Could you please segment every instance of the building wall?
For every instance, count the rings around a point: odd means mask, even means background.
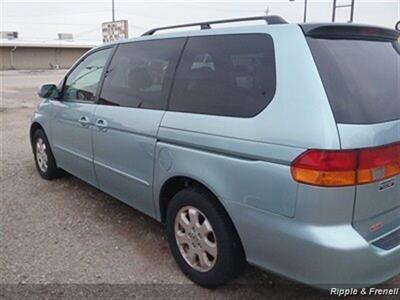
[[[17,69],[50,69],[52,64],[57,65],[61,68],[68,68],[82,55],[90,49],[85,48],[51,48],[29,47],[17,47],[13,53],[13,67],[12,64],[11,51],[14,47],[0,47],[0,70]]]

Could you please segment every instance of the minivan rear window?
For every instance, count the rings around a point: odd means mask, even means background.
[[[272,36],[265,34],[234,34],[230,35],[223,35],[192,37],[189,38],[183,53],[176,75],[168,110],[193,113],[240,117],[251,117],[263,110],[271,101],[275,93],[276,83],[274,50]]]
[[[384,122],[400,119],[400,47],[399,41],[384,41],[345,39],[327,39],[306,37],[321,77],[334,115],[337,123],[354,124],[368,124]]]

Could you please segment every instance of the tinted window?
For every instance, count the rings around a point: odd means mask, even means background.
[[[132,107],[158,109],[165,109],[168,95],[170,88],[173,74],[175,70],[178,58],[182,49],[184,43],[184,39],[167,39],[163,40],[137,42],[126,44],[121,44],[118,48],[111,63],[104,81],[99,103],[102,104]]]
[[[88,101],[94,101],[97,87],[106,62],[110,54],[112,49],[108,48],[109,49],[100,50],[88,56],[68,75],[64,88],[63,95],[63,99],[81,100]]]
[[[368,124],[400,119],[400,49],[398,41],[392,42],[357,40],[318,39],[308,38],[308,42],[310,46],[331,105],[337,123]]]
[[[169,110],[206,114],[245,117],[254,116],[266,107],[273,97],[275,92],[275,71],[274,52],[272,38],[265,34],[244,34],[242,35],[232,35],[197,37],[189,38],[183,54],[181,62],[178,68],[170,102]]]

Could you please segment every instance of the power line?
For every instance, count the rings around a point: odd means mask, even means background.
[[[109,12],[109,9],[103,9],[105,10],[93,11],[94,10],[86,11],[80,11],[76,12],[76,11],[65,12],[55,13],[51,12],[51,17],[59,17],[68,16],[75,15],[73,16],[80,15],[90,15],[99,13],[103,13]],[[26,16],[20,13],[17,15],[11,15],[7,13],[6,19],[7,18],[26,18]],[[43,18],[43,14],[41,11],[39,14],[35,14],[32,12],[30,12],[29,17],[34,17]]]
[[[3,24],[8,24],[6,23],[13,24],[22,24],[41,25],[54,25],[61,26],[65,25],[72,26],[80,26],[93,25],[99,22],[87,23],[63,23],[45,22],[32,22],[14,21],[4,21]]]

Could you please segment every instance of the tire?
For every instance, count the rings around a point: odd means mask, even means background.
[[[177,193],[171,200],[167,208],[166,229],[168,242],[172,253],[177,263],[185,275],[194,282],[206,288],[212,288],[226,283],[238,276],[243,269],[245,264],[245,255],[240,240],[232,222],[216,197],[206,190],[199,188],[187,188]],[[201,227],[210,227],[205,225],[207,220],[211,226],[213,233],[206,235],[207,242],[205,246],[204,236],[194,237],[197,233],[189,230],[190,226],[196,227],[192,225],[187,225],[190,212],[194,216],[195,209],[199,211],[198,224],[202,223]],[[199,250],[199,246],[203,257],[205,247],[213,250],[209,252],[205,251],[207,259],[202,259],[210,264],[203,264],[204,268],[201,267],[200,256],[196,254],[194,259],[195,263],[191,265],[189,258],[194,258],[189,254]],[[177,235],[179,240],[184,239],[183,244],[178,245]],[[215,257],[209,254],[215,252],[215,245],[217,251]],[[180,225],[185,222],[186,229]],[[186,257],[184,251],[187,251],[188,255]],[[214,245],[211,249],[208,245]],[[197,228],[199,232],[204,231]],[[175,234],[179,231],[179,235]]]
[[[32,145],[36,167],[41,177],[47,180],[55,179],[60,177],[64,173],[59,169],[57,167],[56,162],[51,150],[50,145],[46,136],[42,129],[37,129],[33,135],[32,141]],[[44,160],[46,160],[46,164],[44,164]]]

